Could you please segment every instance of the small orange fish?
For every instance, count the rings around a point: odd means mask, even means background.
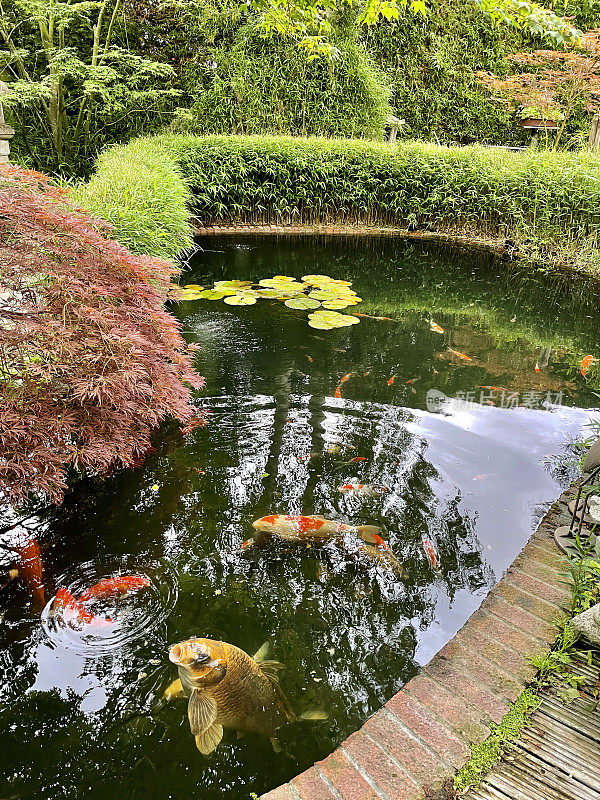
[[[451,348],[449,348],[449,352],[458,357],[464,360],[468,361],[472,361],[472,358],[467,355],[464,354]]]
[[[342,384],[350,378],[353,374],[354,373],[350,372],[343,376],[340,380],[340,385]]]
[[[387,382],[387,385],[390,386],[394,383],[396,376],[392,376]]]
[[[431,540],[428,537],[424,536],[422,538],[423,547],[427,557],[435,571],[438,571],[439,567],[439,562],[437,554],[434,546]]]
[[[491,386],[480,386],[477,388],[484,389],[485,389],[493,391],[508,391],[502,387],[494,386],[489,385]]]
[[[24,544],[19,544],[15,549],[18,554],[20,561],[18,568],[20,574],[23,578],[33,598],[35,605],[42,609],[45,603],[45,587],[43,581],[43,571],[40,548],[36,539],[32,537],[25,540]]]
[[[406,384],[412,384],[418,381],[420,379],[418,378],[414,378],[412,379],[408,380],[407,379]]]
[[[341,398],[342,396],[340,388],[340,386],[339,386],[335,388],[334,397],[337,398]]]
[[[370,371],[366,372],[362,375],[365,377],[369,375],[370,375]]]
[[[348,464],[358,462],[363,462],[367,460],[366,457],[359,456],[352,458],[348,463],[347,461]]]
[[[313,358],[309,355],[307,355],[307,358],[309,362],[313,363]]]
[[[536,373],[539,373],[540,371],[540,367],[538,362],[536,360],[535,368],[534,368]]]
[[[596,361],[596,358],[591,355],[587,355],[582,359],[581,364],[581,373],[584,378],[588,370],[592,363]]]
[[[442,334],[444,333],[444,329],[433,321],[434,320],[430,320],[430,329],[434,332],[436,332]]]

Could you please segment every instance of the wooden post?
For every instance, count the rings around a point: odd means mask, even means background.
[[[592,120],[591,128],[588,141],[588,147],[591,149],[596,150],[600,149],[600,113],[596,112]]]

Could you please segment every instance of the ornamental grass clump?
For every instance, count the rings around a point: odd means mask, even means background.
[[[0,430],[0,498],[17,504],[35,493],[59,502],[66,488],[68,471],[73,468],[83,472],[102,473],[117,466],[131,466],[150,446],[150,433],[168,414],[189,429],[200,422],[190,403],[192,388],[201,388],[205,382],[192,367],[190,350],[181,335],[178,322],[164,309],[164,300],[176,269],[168,262],[145,256],[136,256],[108,237],[110,226],[69,204],[66,191],[52,187],[43,175],[9,166],[0,167]]]

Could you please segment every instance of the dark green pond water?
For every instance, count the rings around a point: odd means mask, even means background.
[[[243,800],[274,787],[328,754],[407,681],[458,630],[510,564],[569,475],[570,443],[580,436],[598,399],[594,370],[584,379],[578,371],[583,355],[600,353],[600,320],[593,309],[549,279],[527,277],[488,255],[383,239],[236,237],[203,238],[182,282],[208,285],[221,278],[253,279],[321,273],[352,281],[364,303],[355,310],[394,321],[364,317],[354,327],[322,332],[307,327],[307,315],[269,299],[243,309],[205,300],[174,305],[188,339],[200,344],[196,365],[208,384],[196,401],[209,423],[184,439],[169,423],[156,436],[155,449],[138,468],[76,486],[63,507],[35,520],[49,601],[61,586],[76,592],[119,570],[147,574],[152,587],[104,609],[120,623],[101,629],[69,629],[32,610],[26,590],[15,582],[1,594],[0,797],[88,799],[93,792],[106,800],[185,798]],[[177,674],[167,658],[168,645],[193,635],[222,639],[253,653],[267,640],[273,657],[285,663],[282,687],[296,711],[326,709],[328,721],[290,724],[279,732],[283,752],[275,754],[267,738],[228,731],[214,755],[201,757],[190,733],[184,701],[160,704],[161,694]],[[350,523],[379,525],[407,574],[404,580],[339,548],[240,550],[255,518],[271,513],[316,514]],[[340,494],[338,487],[346,482],[385,485],[389,492],[365,499]],[[434,571],[422,547],[426,535],[439,555],[439,571]],[[339,397],[333,396],[342,376],[352,372]],[[469,355],[470,362],[451,354],[450,349]],[[432,318],[444,334],[430,329]]]

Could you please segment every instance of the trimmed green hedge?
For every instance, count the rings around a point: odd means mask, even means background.
[[[105,152],[91,181],[77,193],[78,201],[115,223],[117,236],[132,249],[171,256],[190,241],[185,205],[203,222],[355,223],[403,226],[429,224],[439,229],[507,237],[550,251],[575,247],[596,253],[600,220],[600,158],[590,153],[514,152],[477,146],[448,147],[406,140],[396,146],[359,140],[254,136],[167,136],[141,139]]]

